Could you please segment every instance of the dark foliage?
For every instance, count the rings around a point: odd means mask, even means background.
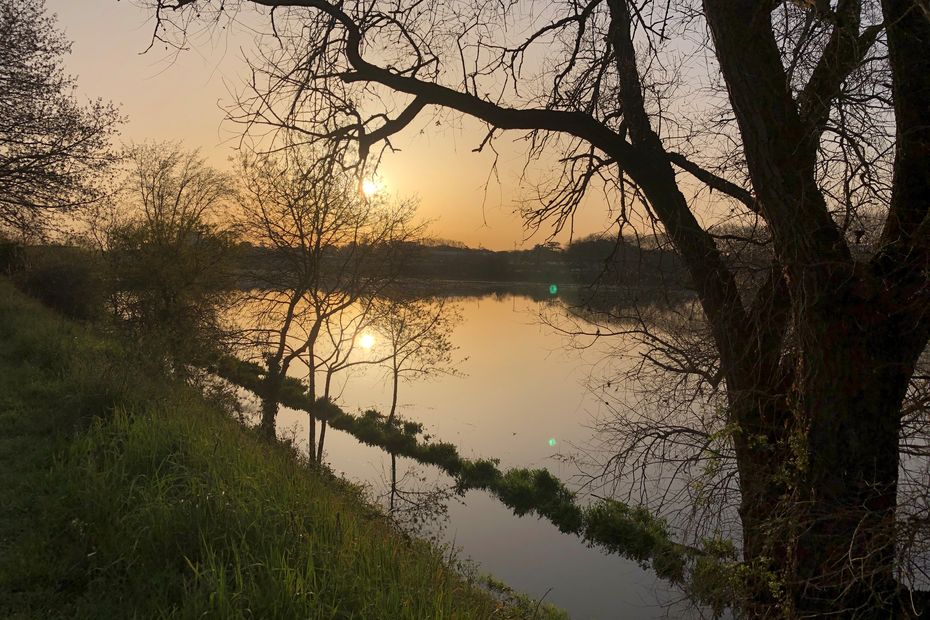
[[[62,212],[86,205],[99,198],[95,177],[113,160],[109,145],[120,119],[114,105],[98,100],[82,106],[74,96],[75,79],[63,72],[62,61],[70,50],[70,44],[58,29],[54,17],[45,15],[44,0],[0,0],[0,226],[29,234],[41,233],[46,225],[49,212]]]
[[[32,258],[29,265],[16,274],[16,282],[26,292],[50,307],[71,318],[86,320],[98,318],[104,313],[105,285],[101,276],[101,270],[90,254],[79,249],[66,247],[46,247]]]
[[[10,240],[0,237],[0,274],[10,275],[23,269],[25,265],[24,249],[22,245]]]

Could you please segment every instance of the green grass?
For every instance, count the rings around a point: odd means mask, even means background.
[[[350,485],[323,471],[310,471],[284,446],[264,443],[191,388],[149,373],[129,360],[114,341],[58,317],[14,291],[6,280],[0,280],[0,618],[203,618],[509,618],[537,616],[534,602],[509,596],[507,605],[449,566],[440,550],[402,535]],[[544,606],[537,611],[540,618],[558,613]]]

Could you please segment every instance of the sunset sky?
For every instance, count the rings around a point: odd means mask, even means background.
[[[230,91],[240,87],[252,34],[242,31],[230,33],[223,31],[202,36],[192,48],[177,55],[161,46],[144,53],[152,34],[151,14],[124,0],[46,0],[47,11],[58,15],[59,26],[73,43],[72,54],[66,61],[66,69],[78,78],[79,96],[108,99],[119,104],[128,121],[121,132],[123,141],[180,140],[190,148],[199,148],[215,166],[231,170],[240,128],[223,120],[222,105],[231,103]],[[533,195],[529,188],[520,186],[520,174],[526,159],[517,134],[506,134],[497,144],[501,157],[498,167],[499,184],[493,177],[486,193],[484,187],[491,172],[492,154],[472,152],[483,135],[479,124],[446,116],[438,117],[428,109],[393,143],[403,151],[389,156],[380,169],[385,190],[402,197],[419,196],[421,217],[432,221],[431,235],[494,249],[529,247],[546,240],[547,230],[528,240],[518,217],[513,213],[519,199]],[[576,218],[575,237],[606,229],[611,224],[605,204],[592,201]]]

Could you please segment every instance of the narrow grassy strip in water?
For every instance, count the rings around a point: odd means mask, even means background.
[[[534,513],[549,520],[563,532],[577,535],[588,543],[651,567],[661,577],[684,586],[690,569],[710,563],[720,569],[730,566],[736,558],[734,549],[717,550],[697,549],[672,541],[667,524],[644,508],[609,499],[602,499],[588,506],[580,505],[571,491],[547,470],[518,468],[500,471],[497,460],[462,458],[453,444],[426,441],[421,438],[422,425],[396,418],[391,424],[375,411],[367,411],[358,416],[351,415],[330,401],[321,398],[314,402],[304,394],[301,382],[289,377],[280,393],[281,405],[311,413],[336,429],[350,433],[364,444],[380,447],[386,451],[439,467],[455,479],[459,490],[482,489],[491,493],[518,515]],[[223,378],[260,396],[263,391],[263,370],[257,365],[229,357],[210,369]]]

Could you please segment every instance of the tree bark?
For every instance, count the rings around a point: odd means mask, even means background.
[[[396,365],[396,359],[395,361],[395,367],[393,368],[392,379],[392,400],[387,422],[389,426],[392,422],[393,423],[395,416],[398,398],[399,380],[399,371]]]
[[[327,424],[326,420],[321,420],[320,426],[320,430],[319,441],[316,454],[316,460],[317,464],[322,463],[322,459],[324,447]]]
[[[830,302],[811,307],[803,316],[808,336],[817,345],[804,348],[794,397],[796,410],[808,423],[806,450],[809,461],[803,478],[805,495],[800,505],[808,509],[798,542],[797,569],[799,581],[807,584],[805,607],[813,611],[826,610],[840,601],[844,609],[857,610],[862,616],[892,609],[896,598],[894,529],[899,463],[899,438],[902,403],[918,358],[927,341],[911,330],[909,322],[868,273],[837,275],[850,284],[838,285]]]
[[[260,429],[261,435],[267,439],[272,440],[276,437],[276,417],[278,410],[278,403],[274,396],[270,395],[263,395],[261,399],[261,414]]]
[[[260,431],[262,436],[268,440],[274,440],[276,436],[276,417],[278,412],[282,377],[278,361],[272,358],[267,361],[267,372],[263,382],[263,390],[261,396],[261,410]]]
[[[927,341],[914,332],[861,264],[855,273],[837,268],[835,293],[799,311],[795,320],[798,332],[795,353],[782,361],[782,371],[759,376],[756,391],[730,393],[736,417],[755,421],[754,426],[739,426],[735,439],[741,483],[745,562],[760,569],[758,582],[750,584],[747,610],[754,616],[808,617],[841,612],[844,617],[889,617],[900,611],[901,591],[895,579],[895,526],[901,408],[910,377]],[[773,571],[784,591],[781,597],[768,585],[763,571]]]

